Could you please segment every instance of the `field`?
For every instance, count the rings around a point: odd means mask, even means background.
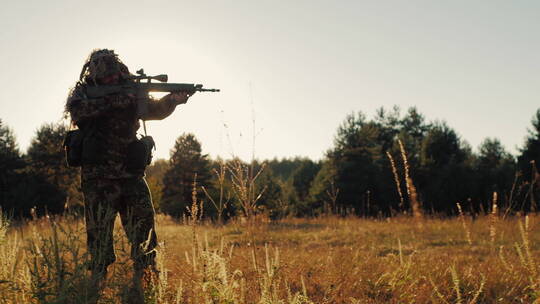
[[[493,215],[474,220],[465,217],[449,219],[417,219],[406,217],[379,219],[342,218],[330,216],[313,219],[288,219],[275,222],[259,219],[248,222],[236,221],[220,226],[201,223],[185,225],[162,216],[158,216],[159,258],[160,275],[147,282],[147,303],[533,303],[540,298],[539,218],[534,216],[504,218]],[[84,303],[92,294],[87,287],[88,275],[84,267],[85,255],[84,224],[79,220],[67,218],[42,218],[20,225],[13,225],[0,231],[0,303]],[[130,277],[129,250],[121,229],[117,227],[117,261],[111,268],[106,287],[99,303],[120,303]]]

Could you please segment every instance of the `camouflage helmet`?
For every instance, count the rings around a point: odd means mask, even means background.
[[[120,74],[122,78],[126,79],[130,74],[126,65],[122,63],[117,54],[113,50],[105,49],[96,49],[90,54],[83,67],[80,76],[80,81],[91,82],[96,83],[96,79],[107,77],[108,75]]]

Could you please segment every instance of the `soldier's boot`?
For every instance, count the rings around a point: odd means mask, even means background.
[[[144,295],[144,291],[140,285],[132,285],[126,290],[122,296],[122,303],[125,304],[144,304],[145,302]]]
[[[159,278],[159,273],[155,267],[149,266],[142,269],[135,268],[132,280],[132,284],[128,292],[127,303],[134,304],[144,304],[145,296],[152,297],[151,293],[153,292],[154,285]]]
[[[145,288],[147,285],[145,282],[146,279],[144,270],[135,269],[130,286],[125,290],[122,296],[122,304],[145,304]]]
[[[92,269],[89,281],[89,290],[87,299],[86,304],[95,304],[97,303],[105,285],[106,278],[107,274],[107,268],[101,268],[99,269]]]

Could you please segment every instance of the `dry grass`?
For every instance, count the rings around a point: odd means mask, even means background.
[[[418,219],[404,217],[385,220],[327,217],[315,219],[290,219],[279,222],[250,225],[235,222],[219,227],[199,224],[196,229],[191,225],[181,225],[171,219],[159,216],[157,232],[161,242],[159,254],[160,278],[148,283],[147,303],[495,303],[533,303],[540,297],[539,250],[540,233],[537,228],[538,217],[500,219],[494,223],[488,216],[473,222],[464,216],[454,219],[422,219],[422,225],[417,225]],[[72,219],[61,218],[56,221],[41,219],[7,229],[5,222],[0,222],[0,303],[83,303],[92,297],[84,264],[84,224]],[[117,232],[117,260],[112,268],[100,303],[121,303],[130,271],[129,250],[124,237]],[[497,232],[492,242],[491,228]],[[464,220],[469,233],[463,232]]]

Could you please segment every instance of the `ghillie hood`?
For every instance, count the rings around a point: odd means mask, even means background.
[[[84,83],[95,84],[97,79],[119,73],[124,80],[130,76],[129,70],[126,65],[122,63],[117,54],[113,50],[103,49],[95,50],[90,54],[83,67],[80,74],[79,81]]]
[[[89,55],[80,73],[79,79],[74,88],[72,88],[66,101],[65,110],[66,117],[71,112],[74,100],[84,98],[81,89],[86,85],[96,85],[98,79],[106,77],[115,74],[120,74],[121,81],[127,80],[131,75],[126,65],[119,59],[117,54],[113,50],[105,49],[96,49]]]

